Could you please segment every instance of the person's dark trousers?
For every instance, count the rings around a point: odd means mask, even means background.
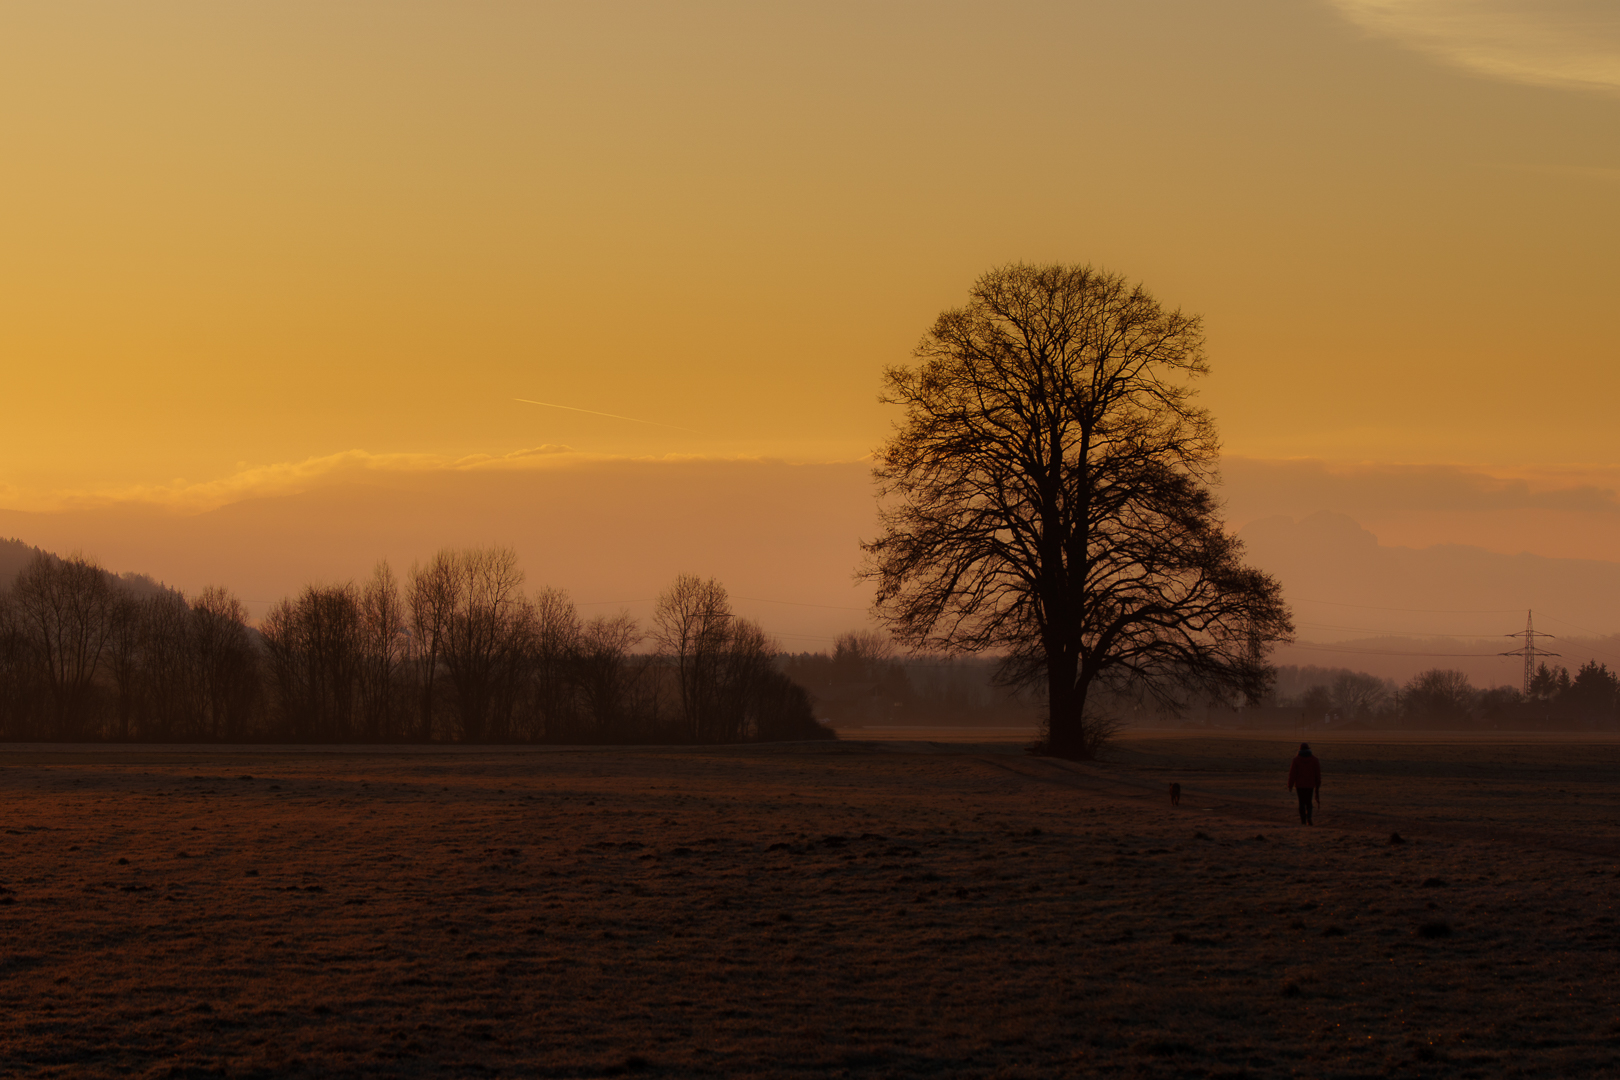
[[[1301,787],[1296,789],[1298,795],[1300,820],[1304,824],[1312,824],[1312,800],[1314,793],[1314,789]]]

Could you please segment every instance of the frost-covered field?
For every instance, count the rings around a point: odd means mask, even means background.
[[[1292,746],[1277,740],[1164,738],[1127,740],[1109,764],[1085,768],[1029,758],[1009,745],[851,743],[717,750],[474,751],[0,750],[0,1074],[11,1076],[602,1076],[622,1074],[744,1076],[1563,1076],[1620,1074],[1620,1005],[1614,901],[1620,878],[1620,747],[1610,744],[1321,743],[1327,797],[1316,829],[1299,828],[1281,781]],[[1184,784],[1182,807],[1168,806],[1167,781]]]

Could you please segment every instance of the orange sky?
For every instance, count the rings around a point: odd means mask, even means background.
[[[1310,459],[1341,470],[1450,466],[1613,495],[1620,356],[1610,318],[1620,287],[1620,13],[1606,0],[1172,0],[1164,2],[848,3],[78,3],[54,0],[0,8],[0,371],[0,508],[34,511],[109,493],[197,508],[298,485],[313,461],[356,453],[429,468],[559,446],[592,460],[673,455],[851,462],[885,435],[877,378],[985,268],[1008,259],[1091,261],[1142,279],[1166,301],[1206,315],[1215,373],[1203,390],[1235,459]],[[1502,523],[1504,549],[1608,558],[1608,510],[1557,537]],[[1467,514],[1413,512],[1378,534],[1389,543],[1429,543],[1478,535]],[[518,397],[634,420],[521,403]]]

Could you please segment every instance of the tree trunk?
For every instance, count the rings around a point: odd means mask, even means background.
[[[1046,750],[1049,755],[1070,759],[1086,757],[1086,743],[1084,724],[1084,692],[1077,686],[1075,662],[1057,649],[1048,654],[1047,666],[1048,682],[1049,724]]]

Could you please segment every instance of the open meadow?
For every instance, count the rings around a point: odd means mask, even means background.
[[[857,742],[716,748],[597,749],[0,747],[0,1073],[9,1076],[698,1076],[1551,1077],[1620,1075],[1620,929],[1620,742],[1424,739],[1320,741],[1325,799],[1314,828],[1299,827],[1282,779],[1295,744],[1278,738],[1160,735],[1126,738],[1097,766],[1029,758],[1017,743]],[[1181,806],[1168,805],[1167,782],[1183,784]]]

